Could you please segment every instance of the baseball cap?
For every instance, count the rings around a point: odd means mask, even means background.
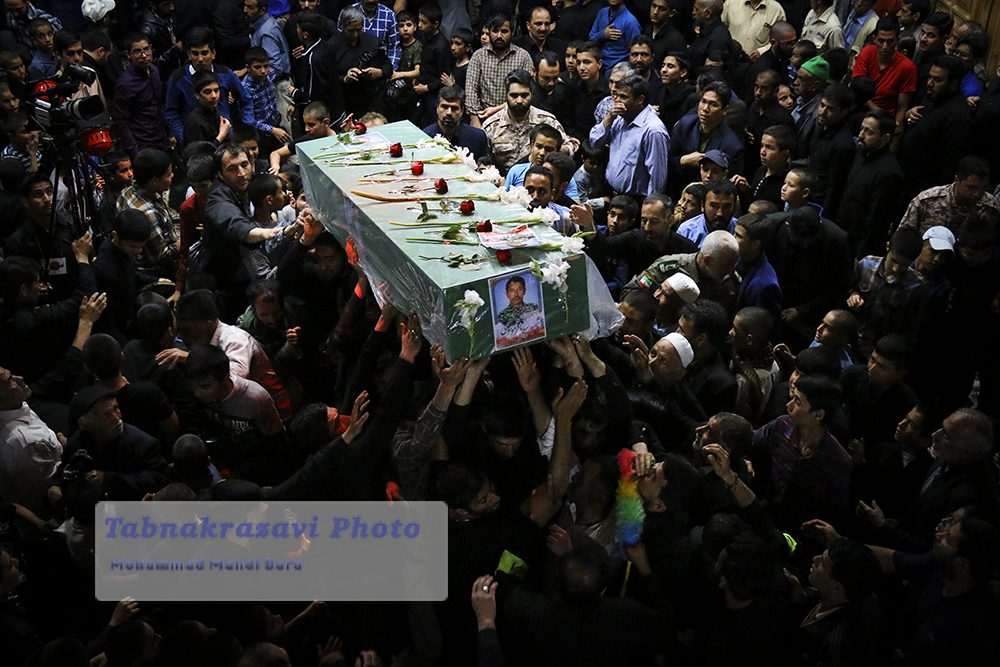
[[[956,239],[951,230],[944,226],[935,226],[928,229],[922,236],[922,241],[929,241],[932,249],[939,251],[947,250],[948,251],[954,251],[954,247]]]
[[[710,161],[728,171],[729,165],[729,157],[722,151],[717,149],[713,149],[706,152],[699,162],[699,164],[703,163],[706,161]]]

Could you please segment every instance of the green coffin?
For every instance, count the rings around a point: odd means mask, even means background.
[[[388,151],[374,151],[367,161],[354,154],[361,146],[346,145],[333,136],[296,145],[304,186],[314,216],[344,245],[351,237],[361,265],[380,299],[389,301],[401,312],[418,311],[427,340],[441,345],[450,359],[464,354],[482,358],[502,350],[595,328],[591,315],[593,309],[605,335],[618,314],[603,282],[594,280],[596,270],[585,255],[538,248],[517,248],[508,262],[498,262],[495,251],[480,246],[413,241],[409,239],[443,240],[444,227],[406,228],[389,223],[416,223],[421,211],[419,202],[380,202],[355,194],[351,190],[389,197],[434,197],[434,181],[443,177],[448,183],[448,195],[463,195],[452,200],[456,213],[441,213],[439,200],[425,200],[437,218],[428,222],[467,223],[479,220],[516,220],[528,213],[522,205],[476,200],[474,214],[466,217],[457,212],[458,203],[468,195],[488,195],[497,191],[493,183],[476,183],[461,179],[472,171],[464,163],[430,163],[429,159],[450,157],[451,152],[442,146],[404,147],[404,162],[390,164]],[[360,140],[377,141],[380,134],[391,143],[414,144],[429,137],[408,121],[373,128]],[[375,173],[401,167],[408,178],[410,160],[425,161],[424,179],[375,184],[357,181]],[[565,293],[532,275],[533,261],[542,266],[561,259],[568,263]],[[455,304],[474,290],[485,304],[477,310],[470,332],[462,323],[463,308]],[[471,271],[432,258],[454,254],[488,257]],[[536,224],[530,227],[543,243],[560,245],[565,238],[546,224]],[[462,233],[457,240],[479,243],[476,233]],[[515,229],[520,223],[513,222],[494,226],[494,231]],[[417,193],[397,192],[405,186],[427,189]],[[524,283],[510,280],[519,275]],[[344,162],[364,162],[352,166]],[[386,173],[377,178],[392,178]]]

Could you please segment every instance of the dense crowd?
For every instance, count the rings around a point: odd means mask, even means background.
[[[986,71],[990,40],[983,26],[933,9],[930,0],[413,0],[147,0],[4,0],[0,44],[0,664],[50,666],[569,665],[989,665],[1000,661],[1000,496],[994,423],[1000,416],[1000,354],[991,340],[1000,326],[1000,74]],[[297,143],[405,120],[448,142],[567,236],[577,235],[618,306],[623,323],[609,337],[566,336],[478,359],[452,358],[423,338],[420,313],[397,311],[364,272],[367,248],[346,247],[314,217],[295,153]],[[103,500],[387,501],[441,500],[448,506],[448,598],[440,602],[185,603],[94,600],[95,505]],[[507,281],[506,322],[540,317],[522,279]]]

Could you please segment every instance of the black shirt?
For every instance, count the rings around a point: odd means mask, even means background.
[[[607,6],[606,0],[592,0],[588,3],[584,4],[579,3],[565,8],[559,16],[555,28],[552,32],[552,37],[568,42],[577,40],[588,41],[590,31],[601,9]]]
[[[200,105],[191,111],[184,123],[184,137],[186,145],[201,141],[206,141],[218,145],[218,136],[220,129],[220,114],[217,109],[210,109]]]
[[[905,196],[909,198],[930,187],[952,183],[958,161],[970,152],[972,136],[972,123],[970,110],[964,94],[958,91],[949,97],[924,106],[921,120],[907,126],[896,154],[907,180]]]
[[[811,195],[810,200],[824,207],[824,216],[836,220],[839,203],[844,191],[845,183],[852,166],[856,148],[855,141],[844,121],[828,128],[816,123],[809,155],[809,168],[817,177],[817,191]]]
[[[843,196],[839,205],[837,223],[850,235],[852,246],[858,247],[857,257],[883,253],[888,237],[888,226],[886,222],[900,219],[899,192],[904,176],[895,156],[886,145],[881,149],[869,152],[857,150],[845,186]]]
[[[673,52],[679,52],[683,53],[687,51],[687,45],[683,36],[669,19],[664,27],[657,33],[653,34],[655,28],[651,24],[644,28],[642,34],[649,36],[652,40],[652,62],[651,69],[658,72],[666,55]],[[647,11],[647,21],[649,15]]]
[[[859,364],[845,370],[841,376],[844,400],[849,412],[851,431],[854,438],[863,439],[869,447],[877,443],[892,441],[898,424],[917,403],[917,396],[909,386],[900,382],[878,394],[869,377],[867,365]]]

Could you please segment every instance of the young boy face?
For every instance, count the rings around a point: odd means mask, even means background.
[[[464,58],[468,54],[470,47],[468,44],[459,38],[455,37],[451,41],[450,49],[452,55],[456,60]]]
[[[249,70],[252,77],[259,82],[263,82],[267,80],[268,72],[269,74],[270,65],[268,61],[257,61],[249,64]]]
[[[422,14],[418,14],[418,23],[420,31],[426,36],[431,36],[438,30],[440,23],[432,23],[427,17]]]
[[[709,160],[704,160],[700,165],[701,179],[703,183],[707,183],[711,181],[726,178],[728,171],[722,167]]]
[[[12,79],[20,82],[24,82],[26,78],[26,68],[21,58],[16,58],[10,63],[8,67],[3,68],[4,73],[8,79]]]
[[[54,30],[51,25],[46,25],[38,28],[29,36],[34,46],[40,51],[50,54],[53,52],[53,46]]]
[[[133,176],[132,164],[130,158],[119,162],[113,165],[110,174],[110,178],[113,186],[118,189],[122,189],[131,184]]]
[[[576,49],[567,48],[565,55],[565,62],[567,72],[576,73]]]
[[[598,162],[587,158],[583,158],[583,164],[585,171],[589,174],[596,174],[600,172],[601,166]]]
[[[327,136],[327,130],[329,127],[329,119],[321,119],[308,115],[303,115],[303,121],[306,133],[312,138],[319,138]]]
[[[793,68],[798,69],[799,67],[805,60],[803,53],[803,47],[795,46],[791,57],[789,61]]]
[[[760,155],[761,165],[769,169],[774,169],[782,167],[786,163],[788,156],[788,152],[780,150],[775,139],[770,135],[766,134],[762,136]]]
[[[698,215],[701,213],[701,205],[697,199],[689,193],[685,191],[682,194],[680,202],[681,209],[684,220],[689,219]]]
[[[32,137],[33,133],[28,130],[28,123],[24,122],[18,129],[9,135],[10,142],[17,147],[23,149],[27,146]]]
[[[258,158],[259,150],[258,142],[253,140],[249,140],[241,143],[240,145],[246,152],[251,163],[254,163],[257,158]]]
[[[608,227],[611,235],[617,235],[629,230],[635,226],[635,221],[629,216],[625,210],[617,207],[611,207],[608,214]]]
[[[409,42],[409,40],[413,38],[416,28],[411,20],[407,20],[398,23],[398,30],[401,40]],[[421,30],[423,33],[423,22],[425,21],[424,17],[421,17]]]
[[[481,42],[481,46],[488,48],[490,45],[490,32],[488,28],[484,27],[481,32],[481,36],[480,38]]]
[[[787,110],[791,111],[795,108],[796,102],[795,98],[790,87],[786,85],[780,85],[778,91],[778,98],[779,104]]]
[[[204,181],[190,182],[190,184],[196,195],[201,199],[206,199],[213,183],[212,179]]]
[[[214,110],[218,107],[220,95],[220,91],[219,84],[213,82],[203,87],[196,95],[200,105],[205,108]]]
[[[12,93],[8,89],[8,91],[0,93],[0,109],[7,111],[18,111],[19,107],[19,99]]]
[[[781,200],[793,204],[798,204],[807,200],[807,189],[802,186],[800,176],[790,171],[786,176],[784,184],[781,190]]]
[[[597,59],[589,52],[581,52],[576,59],[576,70],[581,79],[585,81],[589,81],[597,79],[600,75],[602,65],[602,61]]]

